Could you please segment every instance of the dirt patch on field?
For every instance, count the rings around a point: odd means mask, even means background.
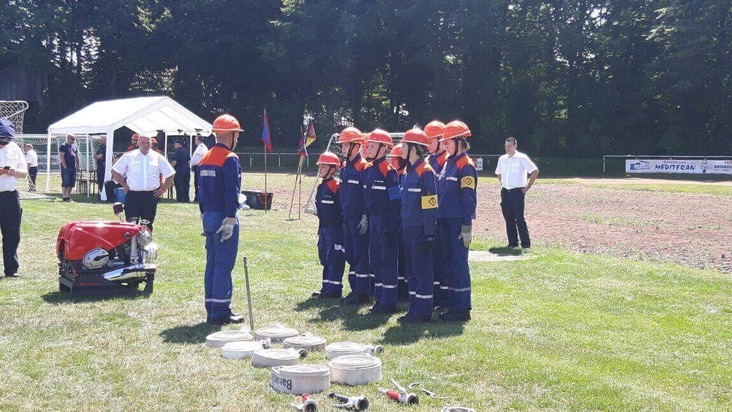
[[[677,193],[599,188],[591,184],[609,184],[613,182],[604,179],[596,181],[573,180],[571,184],[542,184],[540,180],[527,195],[526,216],[533,245],[559,245],[578,252],[607,254],[615,256],[656,261],[668,261],[700,268],[713,268],[732,274],[732,197],[706,194]],[[479,190],[479,207],[475,233],[489,236],[495,239],[506,240],[505,224],[501,214],[499,186],[495,183],[485,181]],[[629,179],[622,179],[621,183],[630,183]],[[651,186],[654,181],[643,181]]]

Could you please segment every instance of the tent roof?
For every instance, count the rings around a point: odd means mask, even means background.
[[[167,96],[151,96],[96,102],[50,125],[48,129],[49,134],[79,133],[94,134],[102,134],[125,126],[137,133],[154,132],[161,129],[168,134],[177,134],[181,132],[194,133],[198,131],[209,133],[213,126]]]

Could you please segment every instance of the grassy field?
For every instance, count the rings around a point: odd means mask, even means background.
[[[369,396],[374,411],[398,411],[405,407],[387,401],[375,388],[389,386],[388,377],[404,383],[418,381],[449,400],[421,398],[420,406],[409,409],[436,411],[447,405],[463,405],[479,410],[730,410],[732,406],[732,364],[731,279],[719,272],[697,270],[670,264],[645,263],[536,247],[529,260],[471,263],[473,286],[473,320],[465,324],[398,325],[397,316],[368,316],[365,309],[341,308],[333,301],[313,301],[307,297],[319,286],[320,268],[315,247],[316,219],[308,214],[298,221],[287,221],[286,199],[276,199],[274,212],[242,211],[239,255],[248,257],[256,327],[280,323],[327,338],[329,342],[346,340],[383,345],[383,383],[353,388],[332,385],[335,392]],[[72,299],[58,290],[54,244],[59,227],[68,220],[109,219],[112,207],[78,199],[77,204],[35,199],[23,202],[24,218],[20,251],[23,279],[0,279],[0,410],[166,410],[287,411],[296,397],[269,390],[269,370],[253,368],[250,361],[224,360],[216,349],[204,347],[205,336],[218,329],[205,324],[202,273],[205,261],[197,206],[164,202],[159,208],[155,237],[160,246],[159,273],[152,296],[109,299]],[[235,272],[234,308],[246,313],[243,267],[239,262]],[[270,177],[270,186],[286,190],[293,184],[290,174]],[[503,244],[498,239],[478,238],[473,249],[487,250]],[[244,186],[261,187],[261,176],[249,174]],[[327,363],[322,352],[306,358],[305,363]],[[331,410],[324,394],[315,395],[325,410]]]

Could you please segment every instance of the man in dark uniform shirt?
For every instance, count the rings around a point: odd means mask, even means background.
[[[176,172],[174,183],[176,191],[176,200],[179,202],[190,202],[189,192],[190,188],[190,156],[187,148],[185,148],[181,140],[176,140],[174,144],[175,152],[171,164],[174,168]]]

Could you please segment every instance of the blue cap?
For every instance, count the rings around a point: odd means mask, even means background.
[[[6,119],[0,119],[0,144],[4,146],[15,139],[15,128],[14,123]]]
[[[0,119],[0,137],[10,138],[14,138],[15,137],[15,133],[16,131],[14,123],[6,119]]]

